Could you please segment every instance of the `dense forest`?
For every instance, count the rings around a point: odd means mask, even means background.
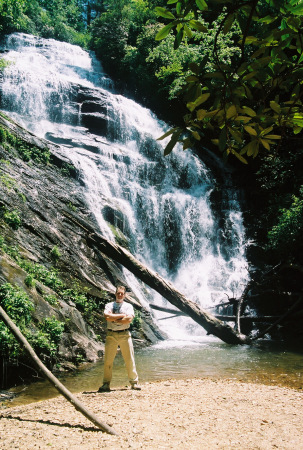
[[[288,323],[288,331],[297,340],[303,337],[299,321],[302,316],[303,228],[303,117],[302,98],[303,52],[303,7],[300,1],[260,0],[237,1],[223,0],[162,0],[94,0],[3,0],[0,5],[0,30],[2,35],[17,31],[76,44],[88,50],[93,50],[101,61],[104,69],[114,80],[117,90],[151,109],[173,126],[165,136],[171,137],[165,151],[166,155],[173,151],[175,144],[180,141],[184,150],[192,148],[204,159],[204,147],[209,148],[232,168],[234,182],[244,193],[243,209],[248,239],[252,244],[247,248],[252,280],[245,292],[245,300],[264,315],[282,315],[296,303],[297,321]],[[58,323],[44,325],[54,330],[54,347],[62,331]],[[0,300],[13,295],[7,286],[0,289]],[[16,227],[16,219],[4,213],[1,218]],[[6,62],[4,58],[0,62],[1,71],[5,70]],[[52,257],[56,260],[59,256],[54,248]],[[1,143],[9,138],[2,133]],[[72,294],[78,299],[79,292]],[[217,196],[222,195],[218,189]]]

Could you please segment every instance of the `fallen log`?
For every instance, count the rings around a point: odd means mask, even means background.
[[[106,239],[98,233],[92,232],[87,239],[87,243],[97,250],[121,264],[150,287],[155,290],[172,304],[189,316],[206,330],[208,334],[212,334],[229,344],[245,344],[250,342],[249,337],[236,332],[232,327],[217,319],[211,314],[204,310],[197,304],[186,298],[185,296],[175,289],[173,285],[164,279],[157,273],[153,271],[144,265],[138,260],[128,251],[122,247]]]
[[[180,310],[184,312],[205,329],[208,333],[216,336],[225,342],[231,344],[245,344],[250,343],[250,339],[246,336],[236,332],[233,328],[216,318],[201,308],[195,303],[188,299],[175,289],[172,284],[168,282],[157,273],[149,269],[138,260],[128,251],[115,243],[109,241],[95,231],[94,227],[79,217],[65,211],[64,214],[67,220],[71,221],[87,232],[87,244],[125,267],[138,278],[160,294]]]
[[[103,431],[113,435],[119,435],[113,428],[99,420],[96,415],[92,413],[86,408],[84,404],[77,399],[61,382],[50,372],[38,357],[28,342],[19,329],[10,318],[6,313],[0,305],[0,317],[11,331],[17,340],[22,346],[26,351],[37,368],[44,378],[48,380],[73,406],[89,420],[95,425]]]

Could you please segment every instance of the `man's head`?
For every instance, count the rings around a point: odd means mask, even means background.
[[[126,288],[123,286],[117,286],[115,295],[116,297],[116,302],[123,302],[123,301],[125,297],[126,292]]]

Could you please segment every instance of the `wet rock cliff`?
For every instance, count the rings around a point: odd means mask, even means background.
[[[22,289],[33,303],[31,327],[34,332],[45,318],[54,318],[65,326],[61,336],[56,357],[48,361],[51,368],[74,368],[78,362],[93,362],[102,357],[104,349],[105,321],[102,314],[105,303],[114,298],[115,285],[126,283],[120,266],[103,255],[92,250],[87,243],[88,232],[83,224],[86,223],[98,229],[94,219],[86,206],[83,186],[77,176],[77,171],[60,151],[60,146],[38,138],[25,130],[6,116],[0,115],[0,231],[1,241],[0,264],[0,285],[9,284]],[[153,321],[149,313],[131,292],[131,287],[127,286],[128,291],[127,300],[134,305],[136,312],[135,325],[132,332],[135,345],[148,345],[162,338],[161,333]],[[5,361],[6,369],[2,376],[2,385],[10,373],[15,375],[10,379],[18,382],[17,372],[24,376],[26,371],[19,367],[18,371],[14,371],[9,361]],[[44,274],[44,278],[29,274],[28,267],[38,267]],[[47,282],[47,277],[56,278],[55,282]]]

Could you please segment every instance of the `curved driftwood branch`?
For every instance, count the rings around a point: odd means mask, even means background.
[[[0,317],[11,331],[20,344],[22,345],[27,352],[37,368],[44,378],[48,380],[73,406],[89,420],[95,425],[103,431],[113,435],[119,435],[113,428],[102,422],[81,403],[59,380],[51,373],[41,361],[36,354],[28,342],[19,329],[9,317],[0,305]]]

